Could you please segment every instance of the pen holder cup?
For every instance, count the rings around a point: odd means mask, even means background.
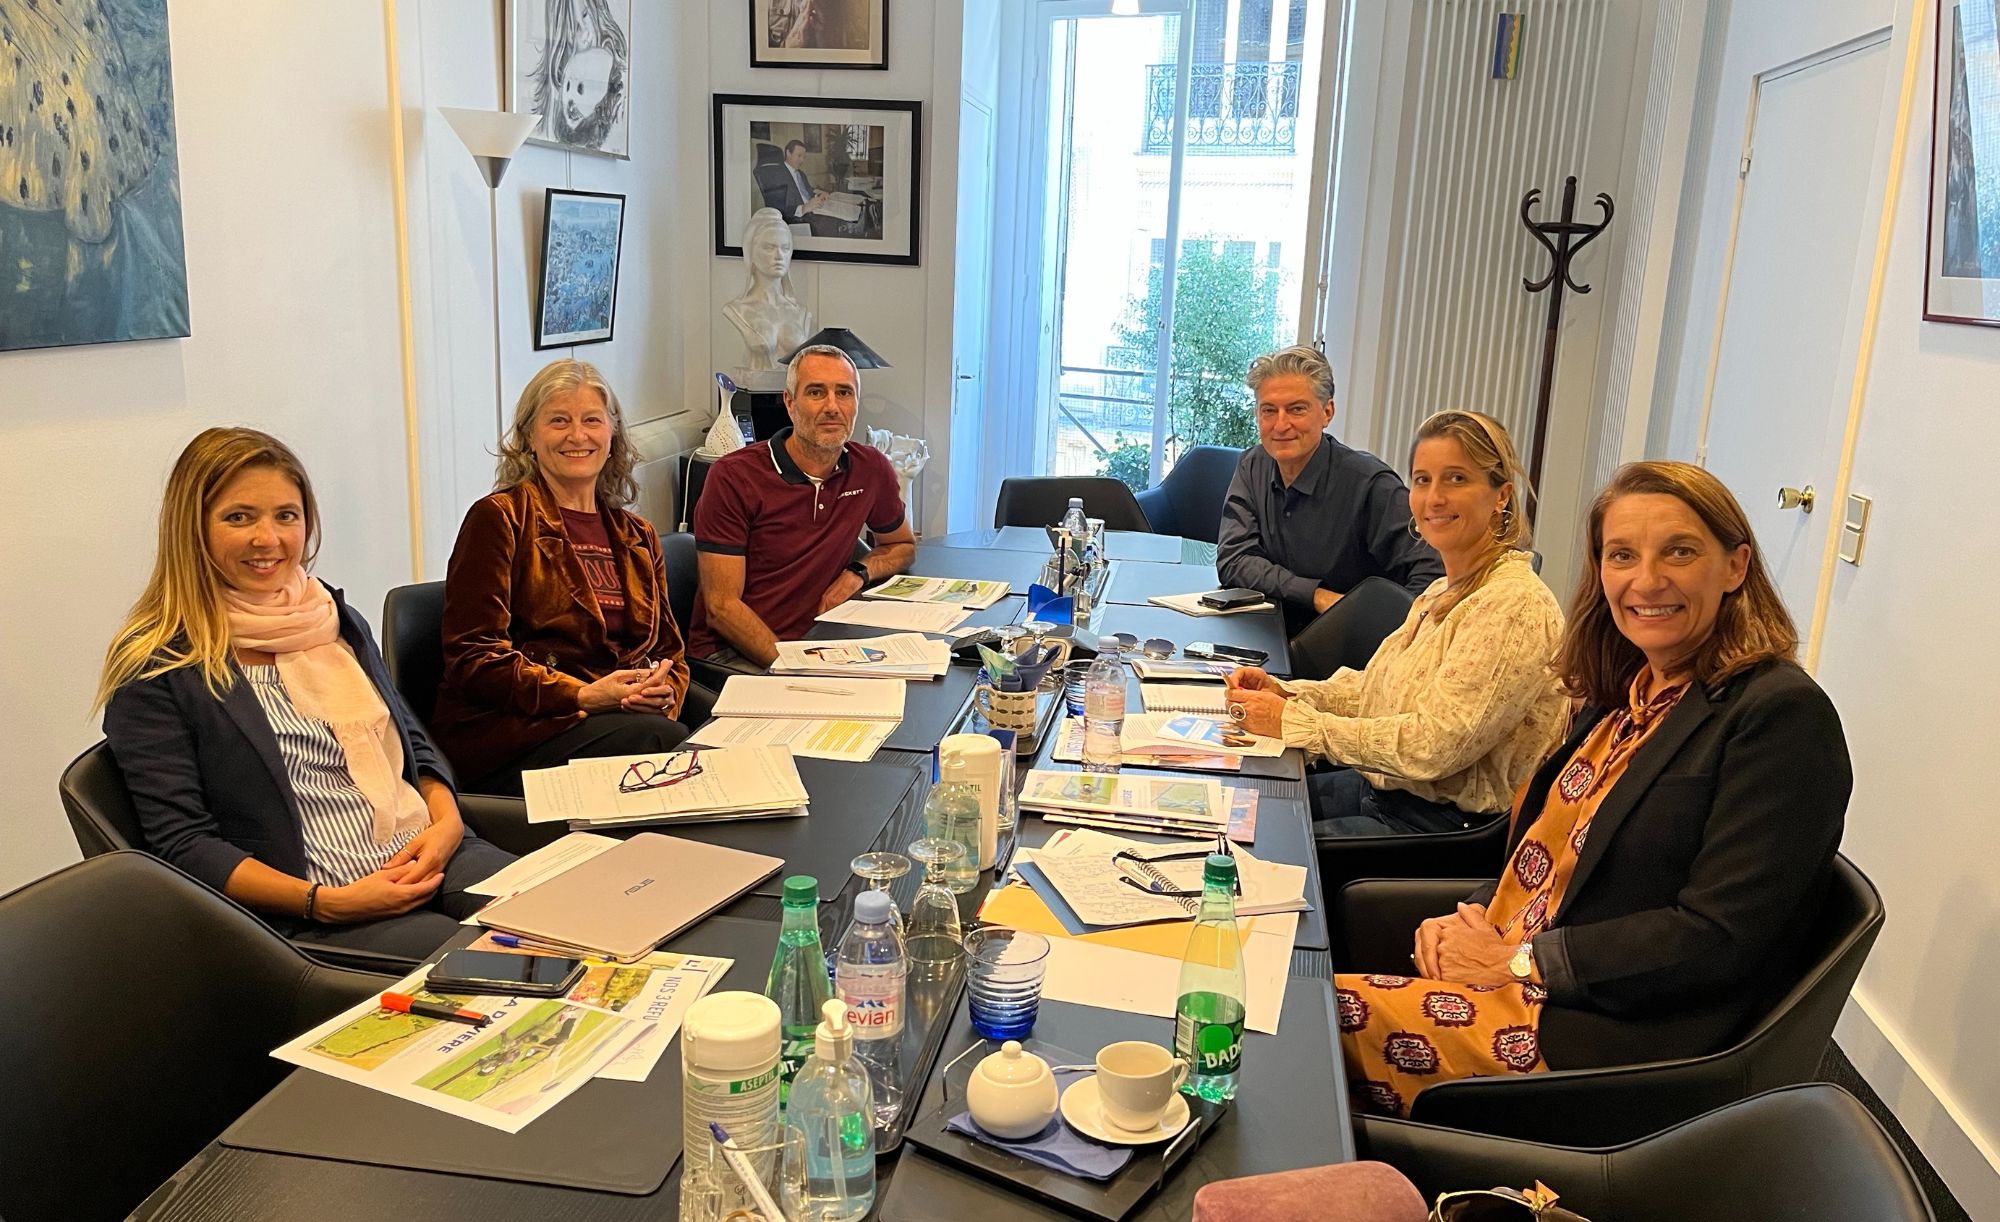
[[[1012,730],[1024,737],[1032,734],[1036,725],[1036,691],[1019,692],[998,690],[991,683],[982,683],[975,688],[974,703],[979,713],[995,728]]]
[[[780,1125],[769,1141],[740,1148],[743,1156],[759,1175],[763,1185],[783,1216],[769,1219],[718,1151],[713,1159],[685,1158],[681,1184],[679,1222],[806,1222],[806,1156],[803,1134],[788,1125]]]

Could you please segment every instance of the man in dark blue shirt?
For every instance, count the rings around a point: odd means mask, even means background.
[[[1298,346],[1257,358],[1245,379],[1256,398],[1260,445],[1245,452],[1227,492],[1218,537],[1218,573],[1223,586],[1257,589],[1280,604],[1292,635],[1364,578],[1381,575],[1418,595],[1444,572],[1440,558],[1412,529],[1407,488],[1399,476],[1374,455],[1347,447],[1324,431],[1335,415],[1333,374],[1324,357],[1310,347]]]

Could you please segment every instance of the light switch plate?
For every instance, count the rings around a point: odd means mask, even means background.
[[[1841,529],[1839,558],[1851,564],[1859,566],[1872,509],[1872,498],[1859,494],[1850,494],[1846,503],[1846,509]]]

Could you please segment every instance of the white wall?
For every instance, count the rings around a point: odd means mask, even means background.
[[[0,685],[9,707],[0,755],[10,801],[0,829],[0,890],[72,861],[77,854],[54,789],[62,765],[99,736],[88,707],[106,644],[145,580],[152,562],[159,489],[186,440],[211,423],[247,424],[273,432],[297,449],[321,492],[325,541],[319,570],[366,610],[408,572],[403,440],[381,23],[333,6],[175,0],[170,27],[192,325],[191,338],[0,354],[0,447],[14,457],[12,476],[1,483]]]
[[[962,6],[906,1],[889,5],[887,71],[756,69],[749,67],[748,28],[743,0],[710,0],[688,6],[686,41],[704,52],[679,66],[684,75],[681,124],[699,135],[675,148],[675,172],[685,188],[681,240],[704,252],[714,250],[710,209],[709,95],[720,93],[920,101],[919,267],[793,261],[793,283],[819,326],[846,326],[861,337],[892,366],[861,373],[862,406],[857,431],[878,427],[928,439],[931,457],[913,497],[912,518],[926,533],[943,530],[946,511],[945,482],[950,460],[951,330]],[[688,363],[683,372],[685,395],[699,395],[712,372],[741,364],[742,342],[719,310],[745,288],[742,258],[706,256],[688,282],[690,303],[702,301],[700,285],[706,281],[706,309],[691,309],[684,321]]]
[[[1927,20],[1905,166],[1853,472],[1853,489],[1876,500],[1862,566],[1838,565],[1817,674],[1841,712],[1857,777],[1843,849],[1883,891],[1888,917],[1837,1038],[1975,1218],[2000,1216],[2000,1064],[1992,1055],[1992,1016],[2000,1007],[2000,835],[1986,766],[2000,737],[2000,712],[1988,695],[2000,684],[2000,645],[1986,627],[2000,584],[1989,558],[2000,554],[2000,521],[1985,509],[1985,457],[2000,450],[2000,331],[1921,321],[1929,173],[1932,28]],[[1654,424],[1675,457],[1692,457],[1751,74],[1895,22],[1897,33],[1881,124],[1892,125],[1911,9],[1909,0],[1741,0],[1731,7],[1711,131],[1697,134],[1691,174],[1702,176],[1702,204],[1680,252],[1690,269],[1684,334],[1674,337],[1679,375]],[[1873,187],[1879,198],[1887,186],[1886,138]]]

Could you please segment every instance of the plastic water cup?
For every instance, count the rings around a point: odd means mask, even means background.
[[[1040,934],[991,925],[974,931],[965,937],[970,1019],[976,1032],[990,1040],[1024,1039],[1032,1030],[1037,1013],[1050,946],[1048,940]]]
[[[1094,663],[1092,659],[1067,662],[1062,669],[1064,697],[1068,714],[1074,717],[1083,717],[1086,705],[1086,682],[1090,668]]]

